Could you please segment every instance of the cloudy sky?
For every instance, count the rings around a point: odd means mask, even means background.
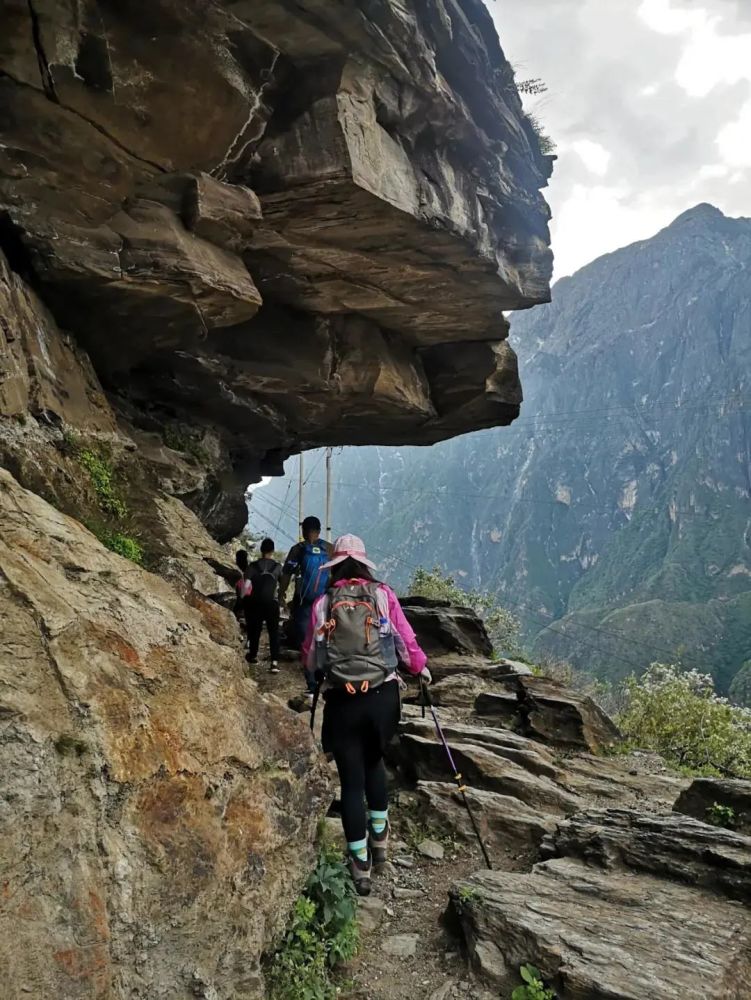
[[[559,159],[547,196],[553,210],[553,244],[556,255],[556,278],[570,273],[601,254],[652,234],[688,207],[707,200],[729,215],[751,216],[751,0],[487,0],[507,56],[517,69],[517,79],[541,77],[549,87],[544,97],[527,100],[557,144]]]

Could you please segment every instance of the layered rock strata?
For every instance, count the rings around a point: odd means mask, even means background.
[[[521,390],[502,312],[547,300],[550,268],[546,206],[540,194],[551,168],[527,119],[489,16],[480,0],[440,0],[436,3],[293,3],[289,0],[155,0],[147,9],[123,3],[12,0],[4,9],[0,48],[0,245],[13,269],[35,288],[59,325],[86,351],[120,421],[157,447],[167,425],[182,425],[202,441],[208,473],[174,487],[218,536],[228,537],[241,527],[242,505],[238,488],[263,472],[278,471],[285,453],[319,444],[428,442],[473,428],[508,423],[518,414]]]

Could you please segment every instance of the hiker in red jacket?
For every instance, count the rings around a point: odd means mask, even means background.
[[[392,589],[372,576],[376,568],[368,558],[362,540],[353,535],[344,535],[335,542],[333,557],[321,569],[330,571],[329,588],[313,605],[302,653],[306,671],[316,674],[325,703],[322,728],[323,749],[334,756],[340,779],[342,821],[347,842],[349,868],[358,894],[366,895],[370,892],[372,867],[385,864],[389,833],[387,780],[383,757],[386,747],[395,734],[401,714],[397,665],[429,683],[431,679],[423,653]]]

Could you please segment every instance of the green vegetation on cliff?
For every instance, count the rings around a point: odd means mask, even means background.
[[[711,676],[694,671],[682,671],[675,666],[654,663],[640,678],[631,677],[625,683],[626,705],[618,720],[622,733],[633,747],[659,751],[668,761],[693,773],[712,776],[751,778],[751,711],[731,704],[727,700],[716,695]]]
[[[359,941],[356,919],[357,905],[353,883],[341,858],[341,852],[328,845],[321,852],[316,867],[309,878],[303,894],[295,902],[288,928],[279,947],[270,960],[268,975],[272,1000],[333,1000],[339,993],[331,975],[337,964],[349,960],[356,953]]]

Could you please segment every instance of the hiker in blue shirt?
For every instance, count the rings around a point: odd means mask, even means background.
[[[295,589],[291,607],[291,626],[288,636],[289,644],[296,649],[300,649],[305,636],[313,604],[317,598],[327,591],[329,580],[329,572],[321,568],[328,562],[332,550],[331,545],[320,537],[321,522],[316,516],[307,516],[301,524],[302,541],[291,547],[284,564],[280,584],[280,596],[284,599],[291,579],[295,577]],[[306,671],[307,691],[311,697],[315,690],[315,676]]]

